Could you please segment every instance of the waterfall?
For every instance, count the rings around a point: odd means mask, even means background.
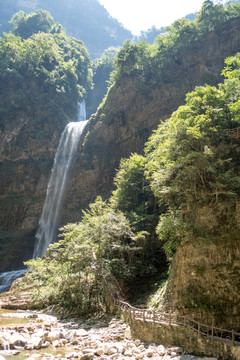
[[[43,209],[40,219],[38,229],[36,235],[35,248],[34,246],[33,258],[43,257],[49,245],[56,240],[64,197],[64,194],[69,174],[72,167],[78,144],[80,137],[85,126],[87,124],[86,115],[85,101],[82,101],[79,105],[77,121],[67,124],[61,136],[57,151],[55,155],[54,163],[47,189],[47,192]],[[0,273],[0,293],[1,293],[7,290],[11,287],[12,282],[24,274],[28,270],[24,269]]]
[[[87,121],[84,118],[84,121],[74,122],[68,124],[63,131],[55,157],[50,179],[48,184],[46,197],[42,213],[40,218],[39,225],[36,235],[36,240],[33,254],[33,258],[43,257],[49,245],[56,240],[64,196],[65,191],[68,178],[73,162],[79,140]],[[79,107],[79,112],[78,119],[82,119],[86,114],[85,107],[85,103],[81,103]]]
[[[81,104],[80,102],[79,104],[78,117],[77,121],[80,122],[85,121],[86,119],[86,109],[85,100],[82,100]]]

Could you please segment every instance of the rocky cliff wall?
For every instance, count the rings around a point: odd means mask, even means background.
[[[153,130],[157,128],[158,124],[172,114],[185,100],[185,94],[189,91],[193,90],[195,86],[207,83],[214,85],[222,81],[221,72],[224,66],[224,59],[240,50],[240,19],[236,18],[225,25],[224,32],[218,33],[212,32],[194,48],[182,54],[178,61],[172,61],[171,65],[167,68],[163,75],[164,81],[154,86],[143,82],[135,76],[123,79],[118,85],[110,89],[105,103],[97,113],[90,121],[85,132],[86,136],[81,142],[75,168],[69,186],[67,204],[63,222],[79,220],[80,209],[85,207],[100,194],[106,198],[113,187],[112,181],[121,158],[127,157],[134,152],[141,153],[145,142]]]
[[[203,206],[192,206],[187,210],[192,213],[192,220],[197,224],[199,231],[199,236],[193,235],[186,241],[180,244],[177,250],[171,269],[171,273],[170,280],[167,286],[165,295],[166,307],[176,309],[180,314],[189,315],[199,321],[209,325],[215,324],[217,326],[226,329],[239,331],[240,325],[240,282],[239,278],[240,270],[239,218],[240,210],[240,206],[239,201],[225,202],[219,202],[217,200],[211,204]],[[202,231],[210,236],[201,236]]]
[[[5,86],[0,86],[0,99],[8,104],[6,115],[1,112],[0,141],[0,260],[0,271],[22,268],[22,262],[32,256],[34,236],[42,209],[47,186],[56,150],[62,132],[66,124],[73,115],[73,109],[62,109],[60,103],[65,101],[59,94],[42,93],[38,83],[31,80],[31,84],[27,80],[23,86],[26,91],[26,95],[31,101],[31,106],[21,109],[16,104],[16,98],[19,87],[10,82]],[[26,89],[29,88],[29,94]]]

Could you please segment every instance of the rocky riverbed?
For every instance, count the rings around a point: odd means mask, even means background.
[[[145,343],[137,339],[133,340],[131,334],[129,327],[122,320],[111,317],[107,317],[84,320],[59,320],[56,316],[33,312],[3,312],[0,313],[0,360],[7,359],[24,360],[22,359],[35,360],[39,359],[48,360],[58,359],[103,360],[157,359],[166,360],[170,359],[181,360],[195,360],[199,358],[186,354],[183,348],[179,347],[165,347],[161,345]]]

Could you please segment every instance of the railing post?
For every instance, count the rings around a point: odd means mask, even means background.
[[[232,330],[232,345],[234,345],[234,339],[235,341],[234,337],[235,338],[234,334],[234,330]]]
[[[186,328],[186,317],[184,315],[184,328]]]
[[[120,305],[120,310],[123,314],[125,320],[127,320],[127,316],[125,308],[125,306],[122,302]]]
[[[145,323],[145,310],[143,310],[143,320]]]
[[[153,310],[153,323],[155,327],[156,315],[155,310]]]
[[[213,340],[214,328],[212,323],[211,332],[211,340]]]
[[[169,313],[169,326],[171,326],[171,313]]]
[[[198,323],[198,336],[200,339],[200,323]]]
[[[135,309],[133,307],[132,314],[132,319],[135,319]]]
[[[211,333],[211,339],[213,342],[214,328],[214,319],[212,319]]]

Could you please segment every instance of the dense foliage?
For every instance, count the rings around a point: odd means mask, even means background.
[[[164,77],[164,73],[169,70],[169,65],[181,61],[181,54],[185,51],[192,48],[198,44],[200,40],[204,38],[208,32],[214,30],[220,33],[226,21],[232,18],[240,16],[240,2],[234,3],[230,2],[225,6],[219,3],[215,4],[210,0],[205,0],[201,9],[194,21],[184,18],[176,21],[170,26],[165,28],[165,32],[157,36],[153,45],[143,41],[134,45],[129,41],[125,41],[118,53],[115,62],[116,70],[113,74],[115,81],[130,75],[138,76],[143,82],[149,82],[152,86],[162,81]]]
[[[0,111],[0,119],[6,121],[9,116],[15,111],[22,109],[26,110],[34,107],[34,96],[37,96],[40,102],[41,97],[46,98],[43,102],[48,103],[55,100],[55,109],[58,103],[65,107],[64,111],[72,116],[76,112],[78,100],[87,94],[92,85],[92,72],[90,68],[90,59],[86,50],[82,42],[73,38],[67,37],[64,32],[56,33],[56,25],[50,21],[51,25],[46,32],[38,32],[41,24],[32,28],[28,22],[21,21],[20,24],[28,24],[27,33],[32,36],[24,38],[10,34],[4,34],[4,37],[0,38],[0,67],[1,71],[0,78],[1,82],[0,91],[2,98],[2,105]],[[40,20],[51,18],[47,12],[39,12],[28,15],[30,19],[40,16]],[[7,96],[10,92],[15,101],[8,102]],[[55,29],[52,34],[48,30]],[[6,85],[9,90],[6,94]],[[20,28],[16,26],[16,32]]]
[[[146,147],[147,164],[146,169],[147,177],[151,183],[151,187],[160,204],[164,204],[168,211],[161,216],[157,231],[161,240],[165,243],[167,254],[171,257],[178,243],[189,238],[189,230],[191,230],[191,238],[199,236],[206,238],[218,236],[221,231],[218,226],[213,228],[211,233],[198,228],[198,220],[190,209],[201,207],[205,205],[211,206],[221,203],[234,204],[234,209],[225,219],[221,219],[222,227],[229,225],[230,220],[232,227],[238,228],[236,221],[236,200],[240,193],[240,185],[238,152],[237,148],[230,138],[228,129],[239,127],[239,78],[240,56],[236,56],[226,60],[227,66],[223,72],[227,78],[224,84],[220,84],[218,88],[209,86],[200,87],[186,96],[186,105],[180,107],[169,120],[162,124],[150,139]]]
[[[156,26],[152,26],[151,28],[145,31],[141,31],[139,35],[134,35],[132,39],[133,43],[136,43],[144,41],[150,44],[153,44],[155,40],[156,37],[161,34],[164,33],[164,27],[156,28]]]
[[[30,271],[23,280],[37,285],[33,295],[38,304],[57,304],[74,310],[81,314],[88,314],[103,310],[105,305],[104,292],[104,281],[111,281],[111,274],[119,279],[124,277],[133,276],[136,272],[136,263],[140,261],[139,254],[141,251],[139,244],[146,234],[142,232],[134,234],[130,227],[129,222],[121,211],[113,210],[108,204],[98,197],[94,203],[90,205],[89,210],[84,212],[82,220],[79,224],[72,224],[66,225],[63,229],[63,239],[52,245],[44,259],[31,260],[26,263],[30,267]]]
[[[111,203],[113,207],[122,211],[130,221],[131,226],[134,231],[140,231],[145,230],[151,232],[157,223],[158,213],[159,211],[157,203],[150,188],[150,182],[145,178],[146,158],[138,154],[134,154],[128,159],[122,159],[120,166],[115,179],[115,183],[116,189],[111,198]]]
[[[13,16],[10,22],[13,28],[12,33],[17,36],[19,36],[25,39],[39,32],[43,32],[48,33],[50,32],[54,24],[54,20],[52,16],[51,16],[49,12],[42,10],[38,10],[35,12],[31,13],[28,15],[22,11],[20,11]]]
[[[86,103],[87,107],[87,119],[91,115],[95,113],[99,105],[102,101],[107,92],[109,86],[109,82],[110,74],[114,68],[113,62],[117,52],[117,48],[111,47],[104,51],[101,57],[96,59],[92,61],[93,79],[94,89],[89,92]]]
[[[112,18],[104,7],[96,0],[74,0],[70,1],[60,0],[23,1],[19,0],[0,1],[0,34],[13,30],[9,22],[15,13],[21,10],[25,13],[24,17],[28,19],[26,24],[18,30],[26,31],[28,27],[32,22],[37,20],[38,24],[44,27],[43,31],[45,32],[48,25],[48,21],[42,23],[40,16],[34,15],[34,17],[27,15],[33,11],[35,12],[39,8],[50,12],[56,22],[61,23],[66,30],[67,34],[83,41],[88,51],[92,58],[100,57],[104,50],[111,46],[115,46],[119,47],[125,39],[132,36],[130,31],[124,28],[116,19]]]

